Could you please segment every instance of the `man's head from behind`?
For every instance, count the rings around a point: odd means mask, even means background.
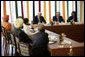
[[[29,22],[28,18],[24,18],[24,24],[28,24],[28,20]]]
[[[2,17],[3,21],[4,22],[8,22],[9,18],[9,15],[6,15]]]
[[[14,27],[19,29],[20,28],[24,27],[23,26],[23,19],[21,18],[17,18],[14,24]]]
[[[44,25],[40,25],[38,28],[39,31],[44,32],[45,32],[45,26]]]

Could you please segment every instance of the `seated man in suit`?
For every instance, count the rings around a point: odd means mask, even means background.
[[[76,12],[74,11],[73,10],[71,15],[73,15],[69,17],[67,21],[68,22],[70,22],[70,20],[74,20],[74,22],[77,22]]]
[[[43,16],[42,17],[40,11],[37,16],[35,16],[33,20],[33,24],[38,24],[39,22],[42,23],[42,22],[45,23],[46,23],[46,22]]]
[[[14,36],[18,37],[20,42],[29,43],[33,42],[32,41],[26,33],[22,30],[23,26],[23,19],[22,18],[18,18],[18,20],[17,18],[14,24],[14,26],[12,32]]]
[[[28,18],[24,18],[23,29],[23,30],[29,37],[33,35],[34,33],[31,32],[30,29],[33,29],[29,26],[31,25],[27,22],[29,21]]]
[[[49,56],[50,54],[48,50],[48,41],[49,43],[48,35],[49,34],[45,33],[45,29],[43,25],[40,25],[39,29],[38,27],[39,32],[33,35],[33,41],[32,52],[32,56]]]
[[[60,22],[61,23],[62,22],[66,22],[64,21],[62,16],[60,16],[60,12],[58,12],[57,11],[56,16],[53,17],[53,21]]]

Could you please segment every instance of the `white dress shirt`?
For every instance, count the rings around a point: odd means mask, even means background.
[[[32,32],[30,32],[31,26],[24,24],[23,25],[23,31],[29,36],[33,35],[32,34]]]

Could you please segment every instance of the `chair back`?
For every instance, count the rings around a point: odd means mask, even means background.
[[[6,31],[4,27],[2,25],[1,29],[2,27],[2,33],[4,37],[6,40],[6,41],[8,44],[12,42],[11,39],[10,33]]]
[[[23,56],[30,56],[29,51],[30,51],[29,46],[30,45],[22,42],[19,42],[20,49],[22,57]]]
[[[15,54],[20,56],[21,53],[19,45],[19,38],[12,34],[11,33],[12,44],[16,45],[15,46]]]

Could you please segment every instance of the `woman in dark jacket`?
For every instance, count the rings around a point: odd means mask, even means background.
[[[77,22],[77,18],[76,13],[74,10],[71,15],[73,15],[69,17],[67,21],[67,22],[71,22],[69,21],[74,20],[74,22]]]

